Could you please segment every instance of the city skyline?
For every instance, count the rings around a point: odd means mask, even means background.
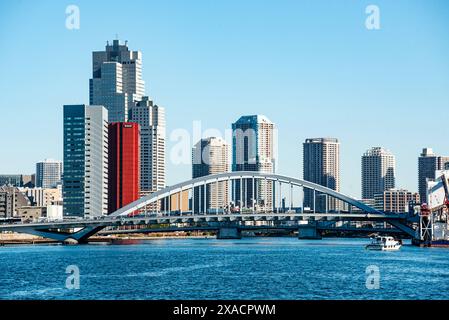
[[[301,142],[311,136],[336,136],[341,143],[341,192],[360,197],[360,156],[369,147],[381,145],[396,154],[397,168],[397,187],[417,191],[417,159],[422,148],[431,147],[439,154],[448,154],[443,129],[438,127],[422,132],[423,119],[409,111],[428,110],[430,122],[448,107],[448,63],[443,60],[449,50],[446,43],[436,43],[436,35],[428,36],[440,32],[436,24],[422,25],[425,18],[418,15],[420,5],[407,3],[408,15],[404,17],[402,9],[406,2],[391,4],[384,1],[378,2],[382,12],[388,12],[378,33],[364,29],[364,6],[348,9],[336,8],[347,20],[330,16],[321,10],[321,4],[306,4],[308,14],[322,23],[332,24],[335,29],[315,40],[311,39],[314,32],[312,18],[304,17],[300,5],[287,3],[303,20],[297,23],[287,19],[298,37],[293,32],[285,34],[287,21],[280,25],[265,24],[255,16],[250,18],[261,30],[271,30],[266,39],[255,37],[246,47],[240,42],[250,36],[261,34],[247,25],[238,25],[230,29],[236,40],[225,37],[220,45],[208,32],[205,36],[216,46],[199,55],[199,49],[204,50],[203,39],[196,39],[193,31],[205,21],[189,22],[182,18],[170,31],[168,39],[160,39],[157,29],[148,38],[140,31],[133,32],[129,27],[108,24],[93,30],[90,22],[98,5],[80,1],[82,26],[79,31],[64,30],[63,17],[50,14],[48,21],[35,20],[35,32],[27,26],[18,27],[17,38],[4,34],[8,47],[2,53],[2,65],[13,57],[20,62],[11,78],[0,80],[11,94],[0,97],[1,105],[18,105],[10,99],[17,94],[17,80],[23,78],[23,90],[33,92],[33,103],[19,106],[28,114],[19,126],[14,112],[5,108],[8,121],[0,130],[3,136],[22,126],[31,127],[29,121],[41,124],[56,122],[55,126],[40,125],[35,137],[44,143],[27,144],[29,134],[18,133],[8,140],[0,142],[2,149],[10,149],[9,156],[0,160],[1,173],[31,173],[36,162],[45,158],[62,159],[61,126],[61,105],[71,103],[88,103],[87,80],[91,75],[90,52],[100,50],[117,28],[121,39],[127,39],[132,47],[142,51],[145,63],[144,80],[153,98],[167,108],[167,156],[173,145],[169,135],[175,128],[184,128],[192,133],[192,121],[202,120],[203,129],[217,128],[224,132],[234,120],[243,114],[264,114],[278,125],[280,139],[278,172],[301,177]],[[50,60],[64,71],[51,66],[38,84],[32,75],[41,69],[22,56],[21,43],[31,45],[37,42],[47,53],[59,46],[59,53],[50,59],[37,52],[32,53],[41,60],[42,68],[47,67]],[[175,165],[167,161],[167,184],[172,184],[190,177],[190,165]],[[334,55],[342,61],[342,67],[330,64],[332,57],[318,50],[317,58],[313,58],[308,51],[298,54],[306,45],[314,45],[314,49],[335,47]],[[285,53],[291,69],[286,69],[287,64],[279,62],[280,51],[270,48],[264,54],[258,50],[268,40],[284,48],[291,46],[292,54]],[[220,54],[217,49],[236,42],[243,45],[245,50],[234,56],[229,49]],[[54,42],[28,36],[54,27]],[[7,21],[12,24],[23,20],[13,6],[1,11],[12,13]],[[410,40],[429,45],[427,49],[408,51]],[[187,24],[186,35],[191,42],[181,40],[179,30],[174,30],[181,23]],[[349,49],[343,49],[338,43],[349,27],[357,29],[343,42]],[[436,15],[448,16],[447,7],[440,4],[433,9]],[[380,52],[375,48],[389,45],[393,49],[388,52]],[[181,14],[183,6],[178,3],[173,12],[175,16]],[[347,67],[353,76],[336,76]],[[425,27],[418,35],[413,32],[415,24]],[[245,38],[232,31],[243,27]],[[285,9],[276,9],[272,14],[287,14]],[[163,14],[164,6],[159,4],[154,9]],[[183,57],[176,53],[180,46],[185,49]],[[221,5],[226,12],[236,4]],[[394,45],[400,30],[403,40]],[[242,14],[249,11],[248,5],[242,5]],[[17,149],[17,145],[27,146],[25,152]],[[45,3],[36,12],[49,9]],[[313,126],[314,116],[322,126]],[[119,15],[115,9],[109,9],[112,16]],[[142,24],[150,31],[153,24]],[[401,61],[404,51],[409,59]],[[347,58],[350,49],[358,49]],[[54,94],[47,98],[49,87]],[[212,25],[214,30],[220,32],[218,25]],[[353,65],[348,64],[358,54]],[[242,79],[234,83],[237,74]],[[216,76],[207,70],[215,70]],[[207,115],[209,108],[215,110]],[[213,60],[211,54],[218,54]]]

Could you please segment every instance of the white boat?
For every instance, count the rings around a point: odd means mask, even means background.
[[[377,236],[374,238],[372,238],[372,242],[366,246],[366,249],[371,250],[387,251],[394,250],[399,250],[402,246],[401,242],[396,240],[392,237],[388,236]]]

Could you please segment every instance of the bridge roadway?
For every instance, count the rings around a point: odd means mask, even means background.
[[[328,218],[343,220],[353,220],[364,221],[377,220],[381,221],[390,220],[403,220],[406,216],[399,214],[384,214],[362,213],[279,213],[270,212],[266,213],[256,212],[254,213],[204,214],[199,214],[183,213],[182,215],[166,214],[150,214],[146,216],[129,217],[117,216],[112,217],[108,216],[96,219],[87,219],[71,220],[48,222],[7,224],[0,225],[0,231],[12,231],[26,227],[28,228],[57,229],[65,229],[91,227],[107,227],[114,226],[137,225],[169,224],[199,222],[234,222],[257,221],[294,221],[307,220],[312,218],[318,220]]]
[[[218,231],[220,227],[218,226],[191,226],[189,227],[177,227],[155,228],[131,229],[120,230],[120,229],[105,230],[98,232],[98,235],[105,236],[103,235],[124,234],[137,234],[160,233],[183,232],[205,231],[204,232]],[[362,233],[369,234],[376,233],[397,234],[406,235],[402,231],[395,228],[379,228],[357,227],[349,227],[345,226],[341,227],[334,227],[317,225],[317,230],[322,231],[343,232]],[[287,231],[289,232],[298,231],[300,225],[282,225],[266,226],[242,225],[238,227],[242,231],[252,231],[256,232],[273,231]]]
[[[371,207],[360,201],[331,189],[311,182],[281,175],[250,171],[240,171],[215,174],[186,181],[176,184],[142,197],[107,216],[96,219],[69,220],[57,222],[47,222],[23,224],[12,224],[0,225],[0,231],[11,231],[31,234],[60,241],[73,240],[80,242],[86,242],[89,237],[107,227],[115,227],[127,225],[154,225],[158,224],[171,226],[175,224],[186,224],[191,226],[198,224],[221,226],[219,233],[228,229],[237,229],[244,225],[246,221],[270,221],[274,225],[284,221],[312,220],[312,221],[332,219],[336,220],[381,221],[386,222],[409,235],[415,238],[416,232],[408,216],[404,214],[388,214]],[[239,213],[219,213],[193,214],[189,212],[176,214],[170,209],[172,197],[187,192],[192,192],[192,208],[196,208],[195,203],[196,196],[202,196],[195,192],[195,188],[211,185],[223,182],[232,187],[235,199],[247,199],[248,195],[243,193],[241,188],[238,198],[234,186],[237,182],[241,185],[244,181],[252,183],[254,189],[256,181],[262,181],[272,183],[276,188],[278,196],[273,195],[273,206],[278,208],[274,211],[262,212],[256,211],[256,200],[251,211]],[[349,213],[326,212],[322,213],[297,213],[293,211],[282,212],[281,208],[282,190],[282,185],[287,185],[288,189],[291,209],[293,205],[294,188],[313,190],[313,204],[315,204],[317,193],[336,199],[346,204],[351,209]],[[167,202],[168,212],[153,212],[149,215],[129,217],[135,213],[146,209],[152,205],[157,206]],[[206,191],[197,204],[204,203],[203,208],[207,208]],[[182,197],[178,197],[178,208],[183,208]],[[309,228],[316,230],[317,223],[311,222]],[[354,207],[359,212],[351,212]]]
[[[271,228],[283,229],[292,227],[277,224],[284,222],[315,220],[328,220],[326,219],[350,221],[354,220],[361,221],[385,221],[391,224],[407,234],[411,235],[414,231],[403,224],[406,215],[395,214],[373,213],[302,213],[284,212],[280,213],[270,212],[265,213],[257,212],[244,213],[196,214],[189,213],[177,214],[154,213],[144,216],[127,217],[123,216],[107,216],[96,219],[88,219],[72,220],[49,222],[9,224],[0,225],[0,231],[6,231],[31,234],[60,241],[70,241],[74,240],[80,243],[87,242],[88,238],[102,230],[108,227],[115,227],[135,225],[167,225],[166,231],[170,232],[175,224],[190,224],[191,230],[201,230],[201,224],[205,224],[211,226],[215,230],[221,231],[231,226],[239,232],[245,226],[245,222],[273,222],[278,225],[273,225]],[[294,228],[298,229],[300,224],[298,222]]]

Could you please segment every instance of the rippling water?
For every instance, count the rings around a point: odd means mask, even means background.
[[[63,246],[59,245],[41,246],[12,246],[0,247],[0,299],[447,299],[449,292],[449,249],[434,248],[430,249],[405,246],[396,252],[377,252],[364,250],[367,239],[326,239],[318,241],[300,241],[294,238],[248,238],[240,240],[190,239],[158,240],[148,241],[135,245],[103,245]],[[80,290],[69,290],[65,286],[67,276],[65,272],[68,265],[77,265],[80,271]],[[380,270],[380,289],[370,290],[366,288],[366,267],[376,265]]]

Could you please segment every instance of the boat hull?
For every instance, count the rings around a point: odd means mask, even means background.
[[[386,247],[379,245],[368,245],[365,247],[367,250],[380,251],[396,251],[400,249],[401,247],[400,245],[392,247]]]

